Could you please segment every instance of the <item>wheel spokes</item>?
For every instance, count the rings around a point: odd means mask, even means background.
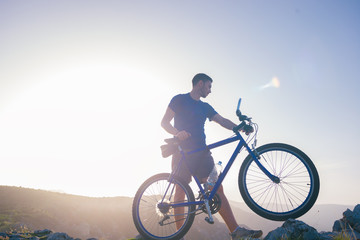
[[[280,181],[278,184],[273,182],[262,172],[253,160],[248,168],[245,181],[248,192],[253,200],[262,208],[271,212],[282,213],[291,211],[299,207],[307,198],[311,189],[311,180],[308,170],[302,161],[297,156],[285,151],[279,150],[273,150],[258,154],[261,156],[260,160],[264,167],[273,175],[279,177]]]

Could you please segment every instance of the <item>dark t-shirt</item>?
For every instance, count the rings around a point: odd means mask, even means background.
[[[211,120],[217,113],[212,106],[207,103],[200,101],[202,100],[197,101],[192,98],[189,93],[185,94],[180,94],[173,97],[169,105],[169,107],[175,112],[174,121],[174,127],[180,131],[184,130],[192,135],[186,140],[182,142],[181,146],[185,149],[191,150],[206,146],[204,127],[206,119]]]

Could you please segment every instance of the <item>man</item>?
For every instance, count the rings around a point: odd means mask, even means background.
[[[205,98],[211,93],[212,79],[206,74],[200,73],[195,75],[192,81],[192,89],[190,93],[177,95],[173,97],[166,111],[162,120],[161,125],[167,132],[178,138],[181,142],[181,147],[185,150],[192,150],[206,146],[204,126],[206,119],[214,121],[227,129],[232,130],[236,125],[231,121],[223,117],[219,114],[207,103],[201,101],[200,98]],[[205,150],[193,156],[187,161],[187,165],[182,168],[179,174],[182,179],[188,183],[191,181],[191,174],[188,168],[200,179],[202,183],[206,182],[207,178],[214,166],[214,161],[209,150]],[[228,201],[224,193],[222,184],[217,192],[221,200],[221,208],[219,212],[226,224],[230,232],[233,239],[240,239],[244,237],[253,237],[257,238],[262,235],[262,231],[257,231],[240,228],[236,221]],[[184,199],[185,195],[183,191],[176,190],[175,195],[175,201]],[[179,154],[174,154],[172,163],[173,169],[176,165],[180,158]],[[175,209],[175,214],[181,214],[182,209]],[[181,220],[177,224],[177,229],[182,225]],[[174,119],[174,125],[170,122]]]

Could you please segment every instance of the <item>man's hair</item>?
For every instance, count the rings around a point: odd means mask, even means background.
[[[195,75],[192,80],[192,85],[195,86],[199,81],[203,81],[204,83],[208,81],[213,82],[212,78],[207,75],[203,73],[199,73]]]

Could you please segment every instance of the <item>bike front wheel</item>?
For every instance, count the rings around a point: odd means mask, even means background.
[[[240,169],[238,182],[241,194],[245,202],[254,212],[263,217],[271,220],[280,221],[284,221],[290,218],[297,218],[303,215],[312,207],[316,200],[319,192],[320,184],[318,173],[314,165],[308,156],[300,150],[290,145],[278,143],[273,143],[259,147],[254,152],[258,159],[260,164],[264,166],[271,174],[277,177],[280,181],[276,182],[272,181],[259,167],[250,154],[245,159]]]
[[[151,239],[155,240],[162,239],[170,239],[172,240],[179,239],[187,233],[193,223],[195,215],[195,204],[186,204],[189,202],[194,202],[194,196],[192,191],[188,184],[176,177],[170,177],[169,172],[155,175],[147,180],[141,185],[134,198],[132,210],[134,224],[141,235],[146,239]],[[182,196],[186,196],[182,200],[175,202],[175,190]],[[175,206],[172,204],[184,204],[181,206]]]

